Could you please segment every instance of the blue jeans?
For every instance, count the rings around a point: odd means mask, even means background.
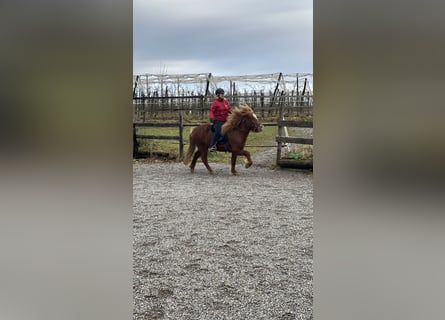
[[[213,120],[213,125],[214,131],[212,139],[210,146],[212,146],[216,145],[218,141],[222,138],[221,133],[221,128],[224,123],[223,121],[217,120]]]

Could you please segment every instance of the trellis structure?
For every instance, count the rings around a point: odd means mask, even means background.
[[[154,96],[159,97],[184,96],[190,96],[199,95],[206,96],[213,95],[214,90],[218,87],[225,89],[227,96],[231,96],[241,93],[246,93],[250,94],[259,93],[271,94],[275,95],[279,92],[292,92],[303,95],[312,96],[313,92],[313,77],[312,73],[291,73],[287,74],[281,73],[229,76],[217,76],[210,73],[198,73],[194,74],[142,74],[133,76],[133,97],[137,99]]]
[[[234,76],[215,76],[210,73],[200,73],[198,74],[147,74],[134,76],[133,97],[134,121],[141,121],[161,117],[165,118],[168,114],[176,116],[177,111],[186,112],[189,117],[203,120],[207,118],[209,106],[214,96],[214,92],[217,87],[223,88],[226,92],[226,97],[231,105],[235,106],[245,103],[252,107],[261,117],[275,117],[280,106],[284,107],[287,115],[305,112],[312,112],[313,106],[312,73],[304,73],[286,74],[280,73]]]

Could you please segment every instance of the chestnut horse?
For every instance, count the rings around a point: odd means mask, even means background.
[[[238,174],[235,168],[237,156],[245,156],[247,160],[245,167],[249,168],[253,163],[249,152],[244,149],[246,141],[250,131],[257,132],[262,131],[264,126],[262,125],[253,111],[248,105],[245,104],[233,109],[226,122],[222,127],[222,133],[225,137],[223,142],[218,143],[217,148],[218,151],[232,152],[231,163],[231,173],[234,175]],[[210,174],[214,173],[208,163],[208,149],[210,145],[212,137],[211,124],[203,124],[193,129],[190,134],[190,142],[189,147],[184,159],[184,165],[188,164],[196,147],[199,149],[194,153],[190,168],[193,174],[198,157],[201,157],[204,164]]]

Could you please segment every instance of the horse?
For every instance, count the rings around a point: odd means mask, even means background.
[[[224,141],[217,143],[217,150],[222,151],[231,152],[231,174],[237,175],[235,168],[237,156],[245,156],[247,160],[245,167],[249,168],[253,163],[249,152],[244,149],[246,141],[250,131],[257,132],[261,132],[265,126],[260,122],[252,109],[247,104],[243,104],[238,107],[233,108],[231,114],[229,114],[227,121],[223,124],[221,133],[224,137]],[[192,129],[190,135],[190,142],[188,150],[184,158],[184,164],[187,166],[195,149],[197,146],[197,150],[194,154],[190,166],[189,165],[192,174],[195,168],[196,162],[200,156],[203,163],[210,174],[214,173],[208,162],[208,150],[212,137],[211,123],[206,123]]]

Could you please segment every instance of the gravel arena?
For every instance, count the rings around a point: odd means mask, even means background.
[[[210,175],[199,159],[193,175],[184,163],[134,161],[133,168],[134,208],[133,226],[134,240],[134,278],[133,282],[134,300],[134,319],[175,319],[179,320],[218,319],[266,319],[312,319],[313,237],[313,172],[294,169],[278,169],[273,166],[276,155],[276,149],[252,155],[253,165],[246,170],[239,159],[236,167],[238,172],[237,176],[230,175],[230,163],[210,163],[216,174]]]

